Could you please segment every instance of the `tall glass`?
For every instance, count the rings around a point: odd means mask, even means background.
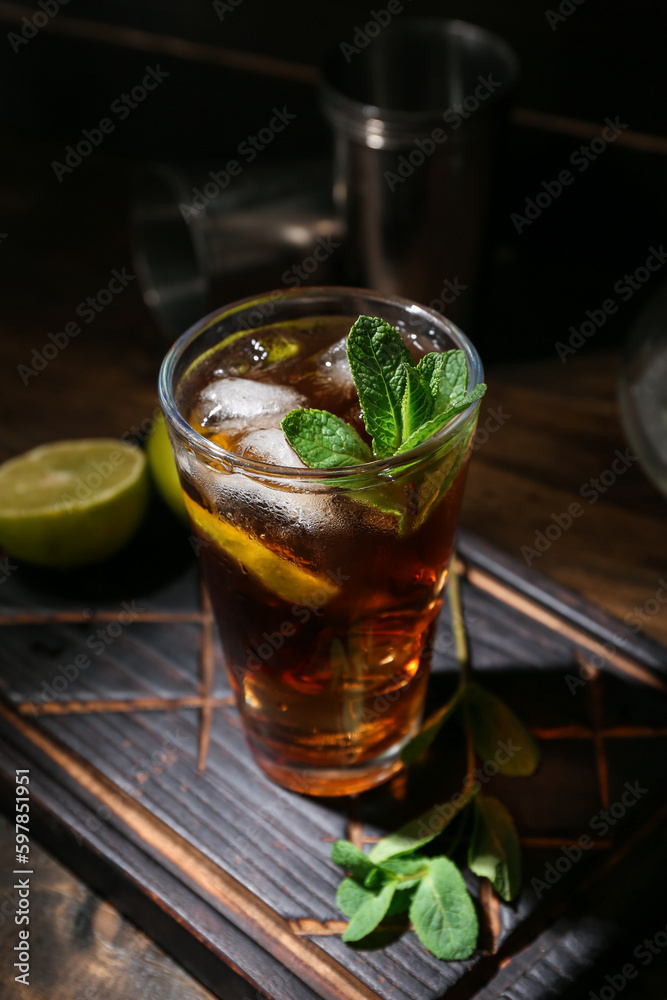
[[[464,350],[467,360],[470,390],[483,379],[478,353],[462,333],[437,312],[405,300],[358,289],[321,287],[275,292],[233,304],[199,322],[171,347],[160,372],[160,395],[205,578],[221,635],[228,672],[248,742],[258,764],[273,780],[290,789],[316,795],[351,794],[381,783],[401,768],[400,750],[419,727],[429,669],[429,639],[442,603],[479,404],[473,404],[430,440],[405,454],[344,469],[322,470],[272,464],[233,452],[187,421],[202,386],[202,373],[214,364],[217,378],[226,378],[225,357],[247,342],[256,346],[255,361],[276,334],[284,341],[293,332],[314,345],[322,330],[344,337],[359,314],[381,317],[399,329],[416,359],[424,351]],[[273,364],[269,381],[280,381],[280,364]],[[299,358],[290,357],[290,371],[299,371]]]

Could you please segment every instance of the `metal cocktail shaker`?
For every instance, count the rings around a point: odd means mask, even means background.
[[[345,279],[352,283],[411,298],[434,307],[465,327],[472,299],[471,294],[492,173],[495,146],[518,73],[518,62],[512,50],[502,39],[478,27],[458,21],[396,17],[385,26],[372,22],[355,32],[353,44],[342,43],[324,62],[321,84],[322,108],[335,133],[334,201],[347,229]]]

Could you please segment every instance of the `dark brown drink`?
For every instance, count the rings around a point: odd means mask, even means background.
[[[261,767],[278,783],[298,791],[322,795],[352,793],[382,781],[400,768],[400,747],[415,733],[420,721],[429,665],[423,651],[441,605],[461,502],[476,411],[460,422],[454,433],[415,459],[392,459],[379,470],[326,477],[305,469],[280,431],[280,419],[293,407],[327,408],[351,423],[368,441],[345,354],[345,339],[356,315],[306,318],[233,335],[193,363],[177,391],[177,405],[195,432],[242,460],[216,463],[179,460],[188,510],[226,654],[228,669],[251,748]],[[414,358],[440,347],[428,337],[403,335]]]

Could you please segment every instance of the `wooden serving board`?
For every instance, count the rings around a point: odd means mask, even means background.
[[[564,995],[593,957],[614,946],[622,900],[612,888],[635,876],[634,866],[660,858],[667,820],[663,806],[667,789],[667,650],[465,532],[459,542],[464,607],[474,666],[483,682],[512,705],[541,742],[542,764],[531,779],[489,778],[486,789],[506,802],[515,819],[524,847],[525,887],[516,906],[500,905],[487,885],[467,873],[483,926],[479,949],[469,961],[445,964],[425,951],[412,931],[397,932],[382,948],[349,947],[339,940],[345,924],[334,900],[341,873],[329,860],[331,841],[344,836],[363,846],[460,788],[466,762],[458,728],[443,731],[427,759],[381,788],[351,799],[312,800],[275,787],[257,769],[246,747],[230,694],[210,612],[186,538],[165,550],[159,518],[123,560],[67,581],[20,566],[0,586],[0,791],[11,816],[15,768],[31,768],[31,832],[152,936],[217,995],[229,1000],[265,995],[274,1000],[422,1000]],[[435,643],[429,708],[440,704],[454,688],[457,676],[449,618],[444,610]],[[602,931],[586,938],[587,917],[600,904],[606,908]],[[581,835],[589,835],[592,844],[569,867]],[[646,878],[643,892],[662,887],[659,879]],[[597,667],[580,677],[581,662]],[[599,818],[608,809],[614,824]]]

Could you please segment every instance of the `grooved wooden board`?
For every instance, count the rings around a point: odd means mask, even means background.
[[[459,549],[464,576],[463,595],[473,663],[484,683],[511,702],[542,743],[541,769],[529,780],[481,776],[486,788],[507,802],[522,837],[526,870],[524,890],[516,906],[501,905],[469,872],[466,880],[479,903],[483,926],[480,948],[468,962],[442,963],[426,952],[409,930],[381,949],[349,948],[339,938],[345,923],[333,900],[341,873],[328,860],[332,840],[343,836],[368,845],[411,815],[460,789],[464,771],[463,743],[455,727],[443,733],[427,760],[385,786],[353,799],[315,800],[288,793],[265,780],[250,758],[230,696],[206,598],[201,595],[195,565],[184,550],[159,573],[89,579],[66,590],[33,571],[18,570],[0,589],[0,773],[9,796],[14,766],[31,767],[34,827],[56,852],[111,898],[222,997],[246,980],[275,1000],[303,997],[432,1000],[448,995],[469,997],[526,975],[526,944],[539,942],[576,888],[606,884],[604,871],[628,863],[623,845],[630,835],[649,852],[667,787],[667,765],[655,750],[667,737],[667,651],[468,534],[462,535]],[[441,703],[457,682],[451,631],[444,613],[434,643],[434,670],[428,698],[432,706]],[[565,859],[585,832],[593,844],[565,873]],[[539,950],[529,974],[551,988]],[[601,667],[580,685],[578,656]],[[638,784],[637,802],[621,807],[625,791]],[[140,568],[150,553],[150,538],[134,555]],[[210,743],[202,736],[205,715],[212,715]],[[619,814],[612,824],[599,818],[607,808]],[[544,875],[560,862],[554,885]],[[75,669],[82,653],[91,665]]]

